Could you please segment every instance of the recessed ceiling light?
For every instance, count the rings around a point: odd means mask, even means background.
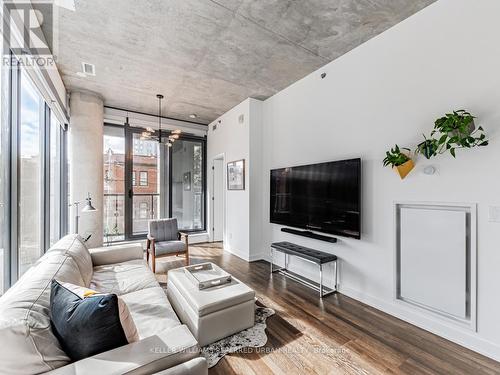
[[[196,119],[197,117],[197,115],[195,114],[191,114],[188,116],[192,119]]]

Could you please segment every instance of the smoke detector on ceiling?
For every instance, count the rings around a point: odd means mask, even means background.
[[[87,76],[95,76],[95,65],[90,63],[82,62],[82,72]]]

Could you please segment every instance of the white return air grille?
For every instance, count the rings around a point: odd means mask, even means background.
[[[82,70],[85,75],[91,76],[95,76],[95,65],[89,63],[83,62],[82,63]]]

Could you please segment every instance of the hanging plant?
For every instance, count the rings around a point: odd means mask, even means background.
[[[449,151],[452,156],[456,158],[456,150],[463,148],[471,148],[481,146],[488,146],[488,140],[481,125],[476,130],[475,121],[475,117],[467,111],[463,110],[458,110],[447,114],[435,121],[435,125],[429,138],[424,137],[424,141],[417,146],[416,152],[422,154],[428,159],[437,155],[445,153]]]
[[[396,144],[395,147],[386,152],[386,156],[383,160],[383,166],[390,166],[395,169],[396,169],[399,174],[401,179],[404,179],[410,172],[414,168],[414,164],[411,158],[400,150],[404,150],[409,153],[411,149],[405,148],[401,148]]]
[[[444,116],[436,120],[435,123],[434,129],[431,134],[432,137],[435,133],[448,134],[451,138],[451,136],[462,135],[467,136],[471,134],[475,129],[474,116],[466,110],[457,110],[452,113],[448,113]]]
[[[438,154],[439,146],[439,142],[437,139],[431,138],[427,138],[424,134],[424,141],[417,145],[417,148],[415,152],[423,155],[428,159],[437,155]]]

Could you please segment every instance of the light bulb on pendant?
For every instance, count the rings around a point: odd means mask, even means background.
[[[169,141],[167,144],[168,147],[172,147],[172,143]]]

